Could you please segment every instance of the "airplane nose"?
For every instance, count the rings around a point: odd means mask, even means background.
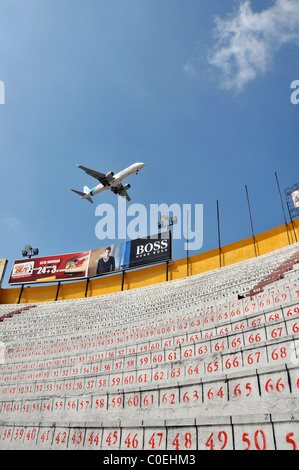
[[[139,164],[140,168],[141,169],[145,167],[145,163],[141,163]]]

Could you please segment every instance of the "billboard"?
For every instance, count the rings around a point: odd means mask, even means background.
[[[158,234],[144,237],[107,246],[90,251],[90,256],[88,272],[88,277],[92,277],[100,275],[119,271],[136,267],[140,267],[147,264],[153,264],[161,261],[165,261],[172,258],[171,236],[169,231],[162,234]]]
[[[293,219],[299,216],[299,183],[296,183],[289,187],[284,190],[290,218]]]
[[[85,252],[35,258],[33,258],[26,260],[16,260],[13,265],[9,281],[9,284],[18,284],[42,282],[49,282],[85,278],[87,273],[90,251]]]
[[[144,265],[158,262],[168,260],[172,258],[172,244],[171,231],[160,233],[153,236],[149,236],[137,239],[131,241],[130,245],[130,249],[129,264],[131,268]]]
[[[7,259],[0,259],[0,287],[1,287],[5,272],[7,264]]]
[[[94,277],[133,268],[168,260],[172,258],[172,245],[171,234],[170,231],[144,237],[134,240],[126,241],[83,252],[53,256],[34,258],[23,260],[16,260],[13,265],[9,281],[9,284],[20,284],[42,282],[53,282]]]
[[[107,246],[97,249],[91,250],[87,277],[94,277],[100,275],[119,271],[125,269],[129,267],[128,256],[131,241],[127,242],[123,242]]]

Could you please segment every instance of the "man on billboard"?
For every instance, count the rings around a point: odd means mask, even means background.
[[[110,246],[105,249],[104,255],[98,260],[97,269],[96,274],[101,274],[115,271],[115,260],[114,256],[111,256],[111,248]]]

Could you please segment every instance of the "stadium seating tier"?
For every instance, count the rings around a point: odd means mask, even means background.
[[[299,347],[299,243],[262,256],[205,273],[147,287],[95,297],[37,304],[0,305],[0,449],[165,449],[170,450],[217,449],[296,449],[299,444]]]

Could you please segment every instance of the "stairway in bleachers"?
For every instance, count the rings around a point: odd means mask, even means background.
[[[286,260],[268,276],[257,283],[250,291],[246,296],[253,296],[263,291],[265,286],[272,284],[276,281],[283,279],[285,274],[293,269],[295,264],[299,264],[299,251],[293,254]]]
[[[6,318],[10,318],[14,315],[16,315],[20,314],[24,311],[28,310],[31,308],[33,308],[37,306],[35,305],[30,305],[28,306],[23,307],[16,309],[18,310],[9,311],[9,312],[4,314],[0,316],[0,322],[3,322]]]
[[[0,449],[166,449],[170,450],[215,449],[295,449],[299,444],[299,348],[299,270],[290,270],[287,276],[264,286],[264,291],[254,296],[238,299],[238,295],[246,293],[297,253],[299,244],[295,244],[264,256],[217,270],[176,281],[171,281],[148,287],[92,298],[38,304],[4,320],[0,325],[0,369],[0,410],[1,414]],[[0,306],[0,315],[6,315],[20,306]]]

